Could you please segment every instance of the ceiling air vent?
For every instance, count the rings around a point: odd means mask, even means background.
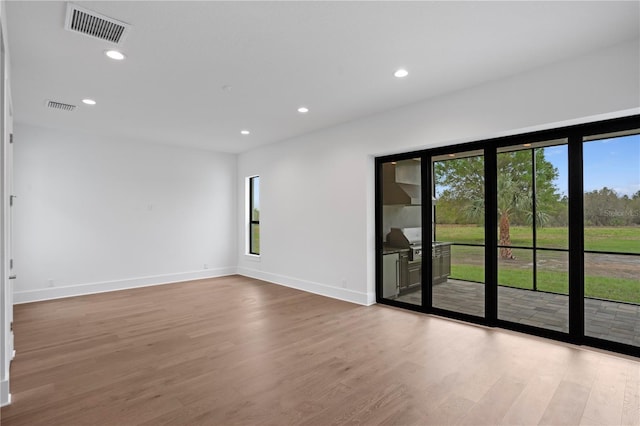
[[[49,100],[46,105],[49,108],[66,111],[74,111],[76,107],[75,105],[72,105],[54,101]]]
[[[117,44],[121,44],[130,29],[130,25],[114,19],[80,7],[71,3],[67,3],[67,11],[65,25],[65,29],[70,31],[80,33],[95,38]]]

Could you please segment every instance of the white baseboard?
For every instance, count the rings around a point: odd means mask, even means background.
[[[78,296],[121,290],[180,282],[208,278],[212,278],[236,274],[238,268],[234,267],[224,267],[218,268],[187,272],[143,277],[103,282],[81,284],[77,285],[61,287],[55,287],[17,292],[14,293],[14,304],[26,303]]]
[[[375,304],[377,303],[376,299],[376,295],[375,292],[371,293],[370,291],[368,294],[367,292],[367,301],[366,306],[370,306]]]
[[[367,306],[375,303],[375,294],[365,293],[319,283],[308,281],[286,276],[266,272],[248,268],[238,268],[237,273],[241,275],[300,290],[324,296],[349,302]]]
[[[3,380],[1,381],[0,382],[0,406],[5,406],[10,404],[11,402],[11,395],[9,392],[9,380]]]

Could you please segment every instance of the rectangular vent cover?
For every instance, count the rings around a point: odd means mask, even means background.
[[[76,107],[75,105],[72,105],[54,101],[49,100],[48,102],[47,100],[47,107],[49,108],[61,110],[66,111],[74,111]]]
[[[130,28],[129,24],[117,20],[80,7],[71,3],[67,3],[67,11],[65,25],[65,29],[119,45],[123,42]]]

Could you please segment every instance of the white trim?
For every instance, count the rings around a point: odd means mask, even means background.
[[[8,279],[10,273],[9,260],[11,254],[9,236],[10,224],[9,220],[10,210],[8,199],[12,193],[13,173],[13,164],[12,147],[9,143],[9,136],[12,132],[12,108],[10,78],[10,62],[9,47],[7,43],[7,35],[6,2],[2,1],[0,5],[0,22],[1,44],[0,50],[5,50],[1,62],[3,67],[0,73],[0,84],[3,96],[0,100],[2,114],[0,118],[0,232],[0,345],[0,407],[11,403],[11,396],[9,386],[11,356],[13,352],[13,334],[10,329],[13,320],[12,281]]]
[[[236,274],[237,267],[224,267],[219,268],[179,273],[151,276],[120,280],[83,284],[70,286],[49,288],[17,292],[14,293],[14,304],[26,303],[70,297],[122,290],[151,286],[169,284],[200,279],[211,278],[232,275]]]
[[[375,157],[368,154],[367,159],[368,166],[366,171],[367,175],[366,180],[366,190],[365,190],[367,206],[365,219],[366,227],[366,290],[369,295],[367,306],[376,303],[376,223],[375,216],[376,208],[375,185],[375,177],[376,173],[375,164]]]
[[[237,273],[240,275],[304,291],[357,304],[368,306],[375,303],[375,293],[364,293],[325,284],[308,281],[282,275],[270,273],[248,268],[239,267]]]
[[[0,381],[0,407],[8,406],[11,402],[11,395],[9,392],[9,379]]]

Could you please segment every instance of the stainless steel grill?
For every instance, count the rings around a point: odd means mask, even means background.
[[[413,227],[411,228],[391,228],[390,232],[387,235],[387,243],[392,247],[409,249],[409,261],[422,261],[422,227]]]

